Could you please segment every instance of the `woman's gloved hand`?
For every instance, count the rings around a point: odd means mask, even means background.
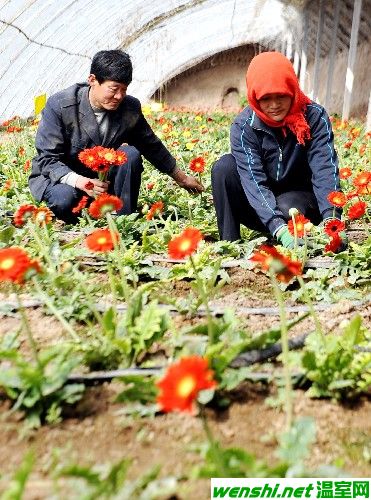
[[[293,249],[295,245],[295,239],[293,235],[289,232],[288,227],[289,226],[285,225],[280,228],[275,234],[275,236],[280,244],[284,247],[289,249]],[[297,245],[300,246],[304,245],[304,240],[298,237],[297,241]]]

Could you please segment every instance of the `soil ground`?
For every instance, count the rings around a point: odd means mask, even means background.
[[[201,463],[199,456],[192,450],[192,446],[205,442],[200,418],[179,414],[158,415],[154,418],[136,418],[123,415],[124,405],[112,402],[120,387],[118,382],[87,388],[84,397],[60,424],[43,427],[25,436],[21,434],[22,426],[19,415],[9,413],[9,403],[4,397],[0,404],[1,418],[0,449],[0,472],[6,477],[17,469],[26,451],[31,448],[35,450],[37,461],[27,488],[26,500],[52,498],[52,484],[47,472],[55,454],[59,453],[59,460],[69,463],[74,461],[82,465],[112,463],[125,457],[132,460],[129,477],[137,477],[147,471],[155,464],[161,464],[161,476],[185,476],[196,465]],[[341,461],[344,470],[356,477],[366,477],[371,475],[370,455],[371,445],[371,399],[363,396],[355,405],[345,405],[327,400],[310,400],[302,390],[295,390],[295,416],[313,416],[317,425],[317,437],[307,463],[312,467]],[[246,382],[232,394],[232,405],[225,411],[208,410],[208,418],[216,437],[225,446],[238,446],[266,461],[274,464],[275,436],[284,430],[284,412],[266,405],[266,398],[276,392],[275,387]],[[263,274],[237,268],[229,270],[231,281],[223,289],[223,296],[215,299],[213,304],[232,308],[274,306],[267,279]],[[65,337],[58,321],[45,314],[41,308],[27,309],[32,330],[40,346],[53,345]],[[326,331],[333,331],[343,321],[359,311],[367,328],[371,326],[371,306],[365,303],[357,312],[351,302],[342,302],[318,314]],[[201,500],[209,498],[210,480],[181,480],[177,498],[186,500],[196,498]],[[249,315],[240,318],[242,326],[255,333],[280,324],[277,316]],[[0,335],[19,328],[19,316],[4,316],[0,323]],[[291,331],[290,336],[312,330],[311,319],[306,319]],[[175,284],[172,292],[184,297],[189,292],[189,283],[183,281]],[[21,350],[25,353],[29,352],[26,339],[22,337]],[[175,316],[176,325],[194,321]]]

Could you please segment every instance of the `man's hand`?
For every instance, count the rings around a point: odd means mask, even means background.
[[[194,177],[186,174],[180,169],[177,166],[173,172],[172,172],[171,176],[179,186],[187,190],[188,192],[196,194],[197,193],[203,193],[204,189],[203,185]]]
[[[88,194],[88,195],[92,197],[96,197],[108,191],[109,182],[104,182],[97,179],[93,179],[82,176],[79,175],[76,182],[76,188],[81,190]]]

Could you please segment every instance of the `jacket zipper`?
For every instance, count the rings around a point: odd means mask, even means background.
[[[280,167],[283,159],[283,155],[282,150],[276,138],[273,134],[266,130],[261,129],[256,127],[251,127],[254,128],[257,130],[262,131],[269,134],[270,135],[274,138],[277,144],[279,151],[279,160],[277,168],[276,180],[278,181],[279,179]]]
[[[277,168],[277,173],[276,178],[277,182],[279,180],[279,176],[281,163],[283,158],[282,150],[279,146],[279,160]]]

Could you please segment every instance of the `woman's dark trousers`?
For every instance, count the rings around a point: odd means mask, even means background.
[[[237,169],[236,162],[232,154],[226,154],[219,159],[214,165],[212,169],[212,183],[213,197],[217,218],[220,239],[225,240],[234,241],[240,239],[240,225],[242,224],[248,228],[264,232],[268,232],[267,228],[260,220],[254,209],[250,205],[244,192]],[[288,212],[291,207],[295,207],[313,223],[318,224],[321,220],[318,205],[313,192],[305,191],[293,191],[295,190],[276,195],[276,200],[279,208],[287,221],[291,218]]]

